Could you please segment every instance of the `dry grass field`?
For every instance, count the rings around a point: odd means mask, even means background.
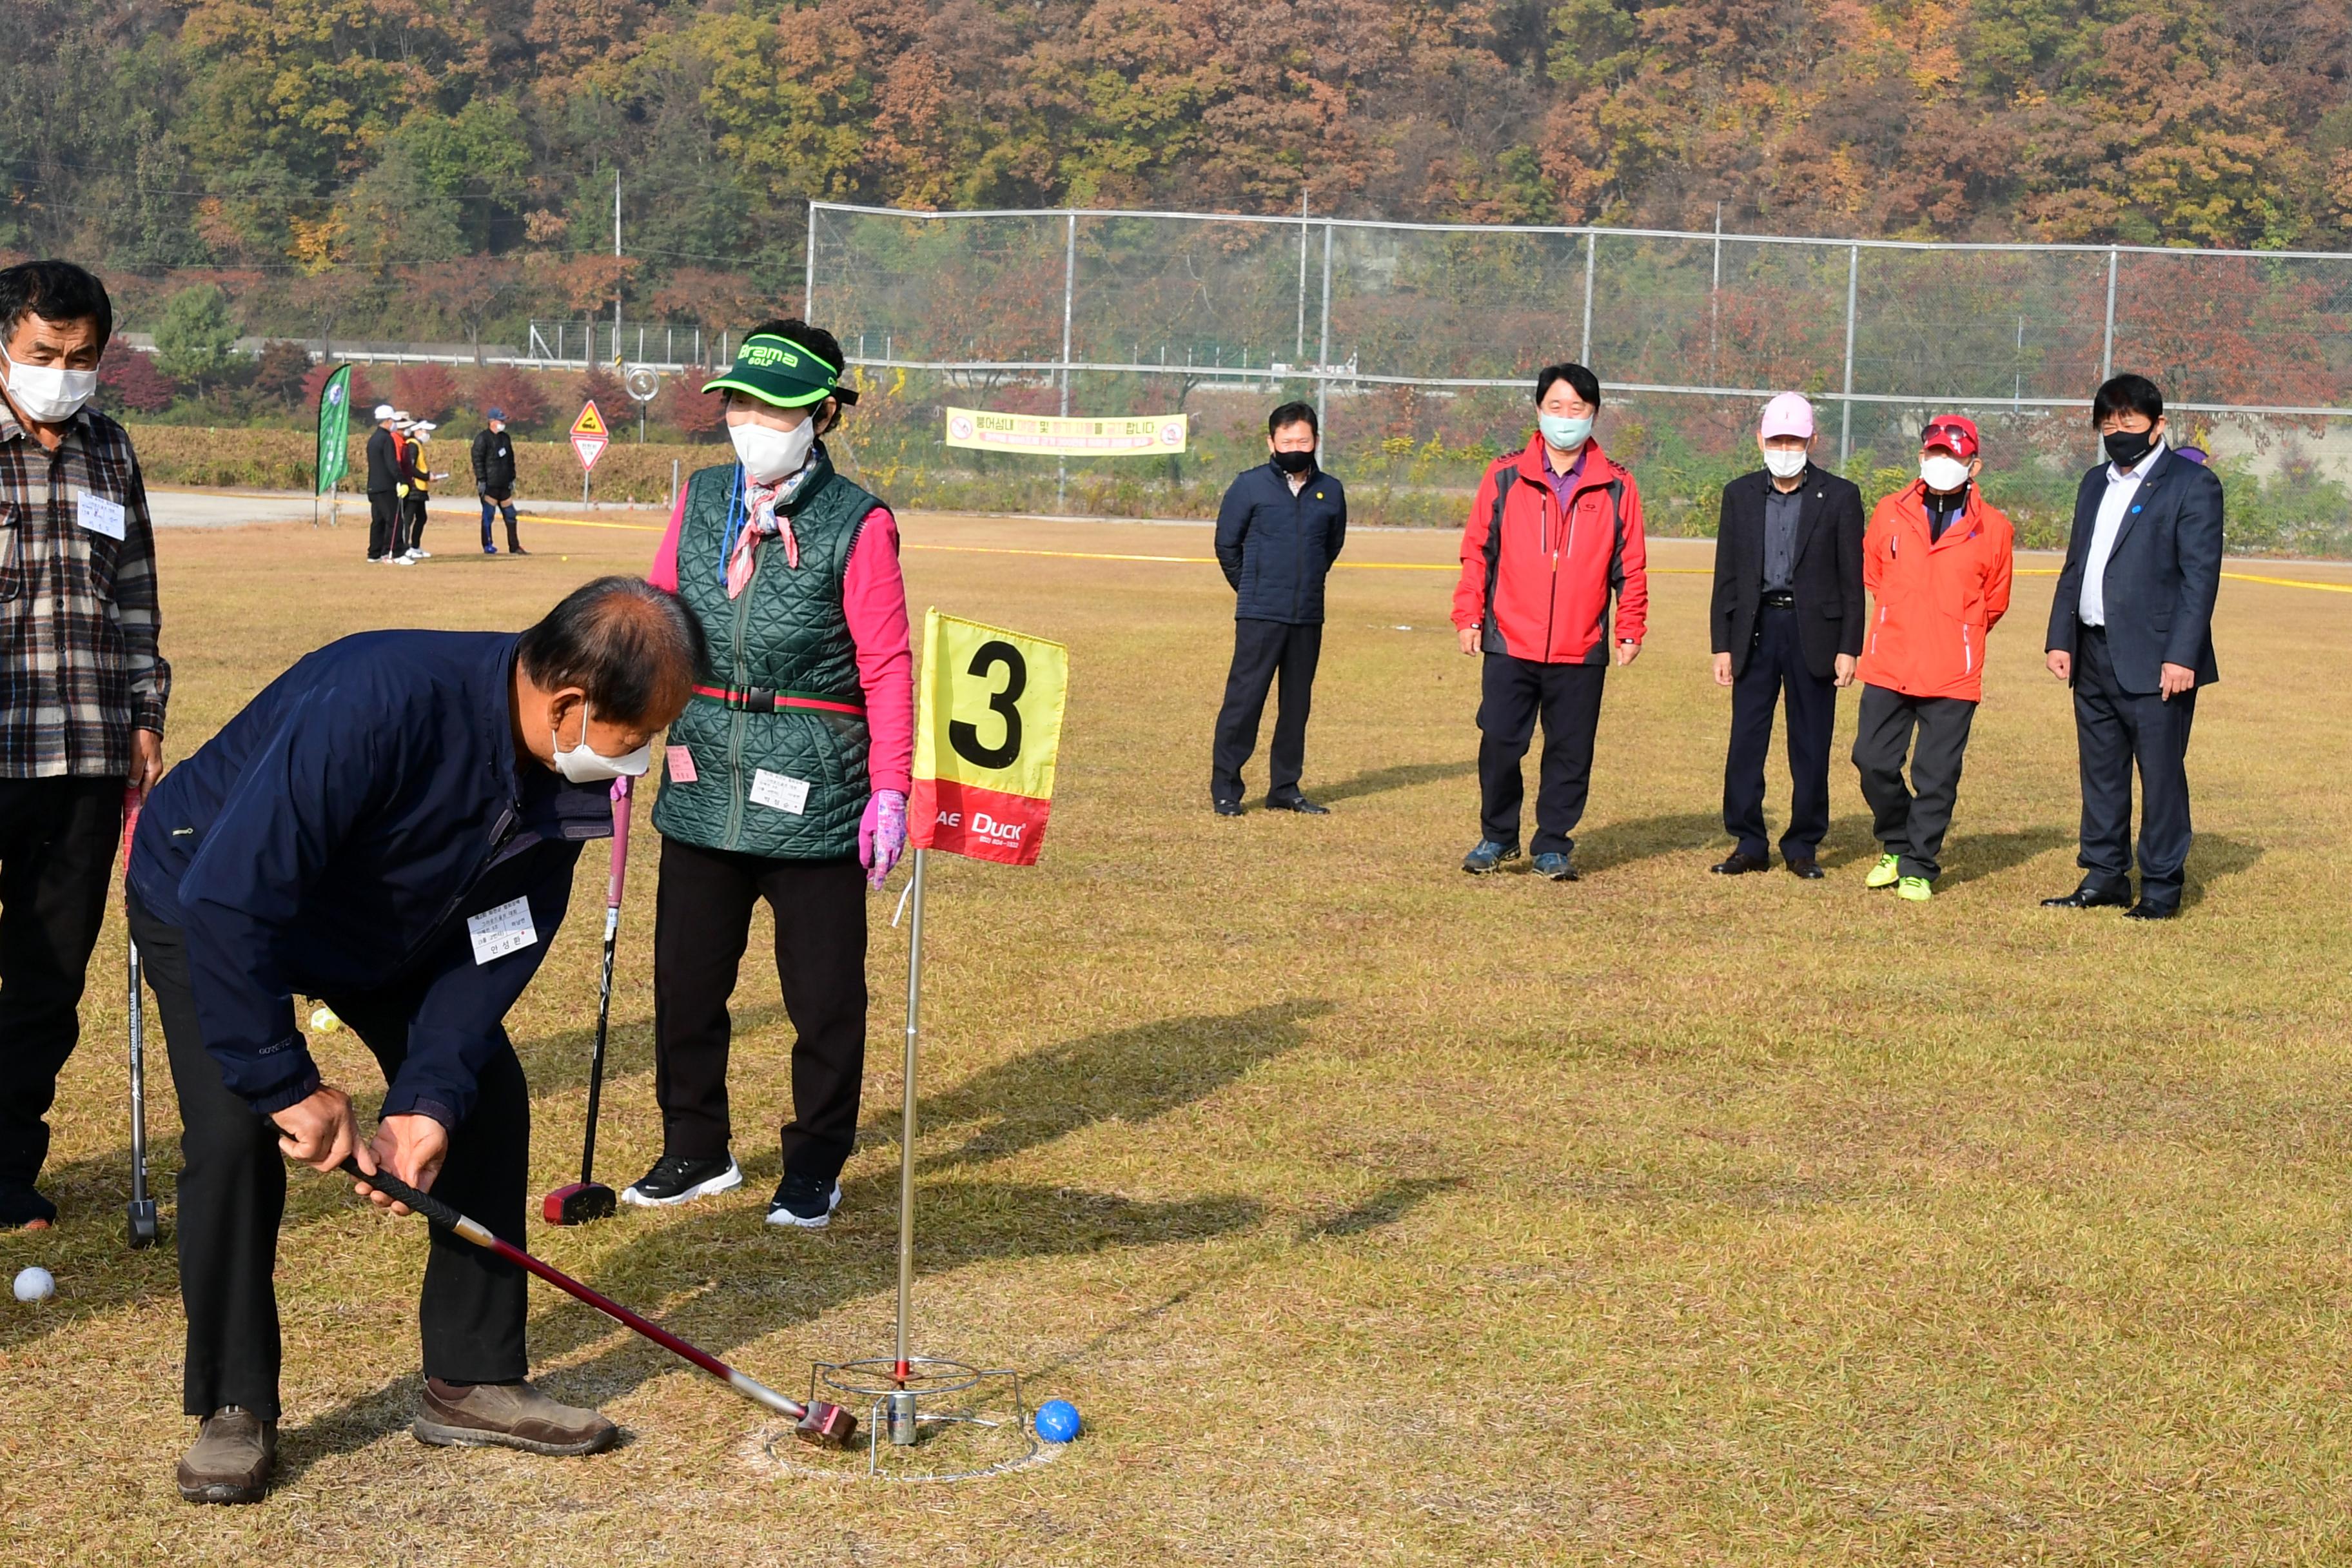
[[[38,1309],[0,1302],[0,1560],[27,1563],[2284,1563],[2352,1561],[2352,1031],[2345,892],[2352,847],[2352,596],[2230,581],[2218,618],[2224,683],[2203,697],[2192,761],[2200,828],[2185,919],[2155,928],[2035,906],[2074,884],[2074,751],[2066,693],[2040,668],[2050,577],[2029,576],[1998,632],[1940,895],[1921,908],[1863,891],[1868,826],[1841,742],[1827,882],[1712,878],[1726,705],[1706,672],[1705,544],[1661,544],[1648,651],[1610,681],[1579,884],[1458,874],[1475,833],[1475,667],[1453,651],[1444,572],[1450,539],[1363,532],[1335,584],[1307,781],[1332,816],[1210,816],[1206,737],[1229,649],[1230,599],[1213,567],[1111,556],[1204,557],[1205,530],[915,517],[907,526],[911,600],[1068,642],[1073,697],[1045,864],[1026,871],[940,860],[931,902],[918,1315],[924,1348],[1020,1370],[1087,1412],[1089,1433],[1053,1463],[961,1488],[780,1475],[754,1441],[762,1413],[563,1297],[534,1287],[534,1353],[551,1388],[621,1419],[628,1445],[587,1461],[426,1448],[411,1440],[422,1223],[362,1210],[338,1184],[298,1173],[280,1256],[288,1346],[282,1481],[265,1506],[198,1510],[178,1500],[180,1319],[170,1250],[127,1253],[121,925],[110,924],[55,1121],[59,1230],[0,1237],[0,1268],[49,1265],[60,1295]],[[887,925],[898,880],[875,910],[866,1127],[832,1230],[779,1235],[761,1225],[790,1046],[772,970],[744,973],[734,1087],[746,1187],[689,1209],[531,1236],[546,1257],[773,1383],[799,1387],[809,1362],[886,1349],[893,1295],[902,931]],[[450,554],[411,572],[364,568],[360,533],[280,525],[163,538],[175,753],[183,755],[301,650],[367,626],[520,626],[592,572],[640,568],[654,535],[607,526],[534,525],[528,562]],[[535,1088],[538,1184],[569,1179],[584,1103],[602,877],[592,872],[512,1027]],[[659,1152],[650,1056],[653,834],[642,831],[624,936],[602,1173],[630,1180]],[[153,1117],[168,1230],[177,1124],[158,1049]],[[322,1047],[347,1082],[368,1081],[348,1035]],[[2352,570],[2263,565],[2260,574],[2352,584]]]

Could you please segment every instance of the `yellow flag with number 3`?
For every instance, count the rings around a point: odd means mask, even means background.
[[[926,615],[917,708],[914,790],[909,805],[909,834],[914,846],[1008,864],[1035,863],[1047,823],[1067,689],[1067,652],[1064,645],[940,614],[933,607]]]

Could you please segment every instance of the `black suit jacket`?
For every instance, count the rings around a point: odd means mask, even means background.
[[[2221,481],[2209,468],[2183,459],[2168,447],[2144,478],[2120,526],[2102,579],[2107,642],[2118,682],[2127,693],[2154,693],[2160,689],[2160,665],[2171,662],[2192,669],[2200,687],[2219,680],[2210,626],[2219,584],[2224,537],[2224,498]],[[2065,562],[2055,592],[2045,649],[2076,652],[2084,569],[2095,531],[2098,510],[2107,489],[2106,463],[2089,469],[2081,482]]]
[[[1818,678],[1832,677],[1837,654],[1859,655],[1866,620],[1863,576],[1864,517],[1855,484],[1817,467],[1808,466],[1798,492],[1801,499],[1791,577],[1801,642],[1808,668]],[[1711,621],[1712,651],[1731,654],[1735,676],[1743,670],[1750,649],[1762,590],[1768,473],[1760,469],[1731,480],[1724,489],[1719,517]]]

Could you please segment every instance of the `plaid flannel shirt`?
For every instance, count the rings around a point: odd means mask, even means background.
[[[0,402],[0,778],[128,776],[132,729],[163,730],[170,683],[169,665],[157,653],[158,615],[152,534],[143,484],[128,433],[117,422],[86,407],[67,423],[58,449],[46,451]],[[84,496],[121,506],[123,538],[118,540],[84,523]]]

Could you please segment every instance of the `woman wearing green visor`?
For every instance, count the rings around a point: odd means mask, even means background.
[[[656,922],[656,1096],[664,1116],[665,1152],[623,1199],[647,1207],[680,1204],[741,1184],[730,1143],[726,1074],[731,1025],[728,1009],[757,900],[772,908],[782,997],[796,1033],[792,1058],[793,1119],[782,1129],[782,1180],[766,1215],[770,1224],[816,1228],[828,1224],[857,1124],[867,1013],[866,888],[878,889],[903,851],[912,757],[912,662],[894,517],[881,501],[835,471],[821,439],[857,395],[838,383],[845,362],[832,334],[792,319],[762,323],[745,337],[734,365],[703,390],[721,392],[737,461],[696,471],[682,490],[649,578],[687,599],[707,629],[711,668],[701,672],[687,711],[671,726],[653,822],[663,837]]]

